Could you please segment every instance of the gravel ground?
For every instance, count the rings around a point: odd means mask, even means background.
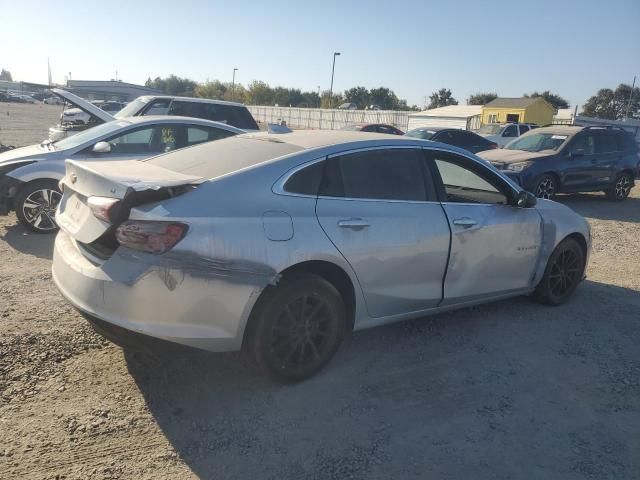
[[[541,306],[522,298],[356,333],[323,373],[300,385],[280,386],[260,376],[239,354],[213,354],[150,341],[141,351],[123,350],[97,336],[57,293],[50,276],[52,237],[26,234],[13,215],[0,220],[0,479],[73,479],[290,479],[487,478],[640,479],[640,188],[623,204],[608,203],[601,195],[561,196],[561,200],[591,220],[595,246],[586,280],[568,304],[555,308]],[[8,131],[3,119],[0,133]]]

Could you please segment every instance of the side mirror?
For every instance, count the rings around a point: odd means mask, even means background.
[[[528,208],[532,207],[536,205],[537,201],[536,197],[532,193],[522,190],[518,195],[516,202],[516,206],[520,208]]]
[[[584,156],[585,154],[584,150],[582,149],[576,149],[576,150],[569,152],[569,158],[580,157]]]
[[[101,141],[95,144],[92,149],[92,152],[98,154],[103,154],[110,153],[111,151],[111,145],[109,142]]]

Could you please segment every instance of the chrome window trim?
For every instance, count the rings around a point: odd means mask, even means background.
[[[496,175],[496,172],[483,163],[468,155],[449,149],[437,147],[429,147],[422,145],[392,145],[390,146],[381,146],[363,147],[330,154],[314,159],[294,167],[286,172],[276,181],[272,187],[272,192],[278,195],[295,197],[316,199],[320,198],[336,200],[362,201],[375,202],[400,203],[427,203],[431,204],[436,203],[440,204],[451,203],[462,205],[462,203],[448,202],[444,202],[429,200],[420,201],[414,200],[371,199],[367,198],[335,197],[320,195],[313,195],[290,192],[284,190],[284,186],[291,177],[301,170],[317,163],[348,154],[357,153],[365,151],[396,149],[412,149],[421,150],[429,152],[435,151],[458,155],[470,161],[484,169],[492,175]],[[469,205],[502,205],[500,204],[486,204],[472,203]],[[517,189],[512,189],[515,194],[519,193]],[[506,184],[511,187],[510,183],[505,180]]]

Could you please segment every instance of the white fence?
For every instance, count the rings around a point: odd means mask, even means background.
[[[288,127],[310,129],[338,129],[352,123],[380,123],[392,125],[406,132],[408,124],[408,111],[344,110],[265,106],[246,106],[257,121],[265,123],[279,123],[284,120]]]

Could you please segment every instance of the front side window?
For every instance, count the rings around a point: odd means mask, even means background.
[[[505,129],[502,135],[504,137],[516,137],[518,136],[517,127],[516,125],[510,125],[505,128]]]
[[[424,160],[423,151],[415,149],[390,149],[386,150],[371,150],[344,155],[329,159],[320,191],[321,195],[359,199],[414,201],[425,201],[428,197],[425,183]]]
[[[576,138],[571,146],[570,151],[572,153],[576,153],[579,151],[586,155],[591,155],[595,153],[595,143],[593,135],[581,135]]]
[[[181,127],[177,125],[163,125],[137,129],[107,140],[111,145],[111,153],[122,154],[138,154],[159,153],[168,152],[180,148],[184,146]]]
[[[458,203],[501,204],[508,204],[507,196],[498,188],[489,181],[463,164],[457,162],[453,156],[440,154],[436,152],[434,155],[435,164],[440,174],[444,188],[447,202]]]

